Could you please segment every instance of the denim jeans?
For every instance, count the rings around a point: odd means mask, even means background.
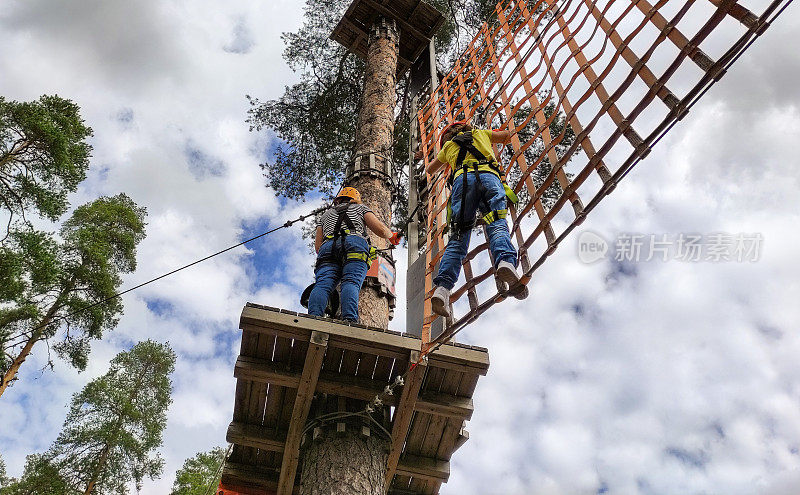
[[[458,278],[464,258],[468,252],[471,234],[471,229],[461,233],[452,232],[439,266],[438,274],[433,281],[436,286],[441,286],[449,290],[453,288]],[[452,219],[460,220],[463,207],[465,221],[469,222],[475,218],[476,212],[479,208],[486,215],[483,199],[479,196],[474,173],[467,173],[467,189],[465,204],[461,205],[464,176],[459,176],[455,178],[451,194]],[[495,265],[501,261],[507,261],[516,267],[517,259],[517,253],[511,242],[509,229],[505,219],[498,219],[487,226],[486,232],[488,236],[489,246]],[[477,175],[485,190],[484,198],[492,210],[501,210],[507,208],[505,191],[501,181],[495,174],[483,172]]]
[[[368,252],[369,248],[367,241],[363,237],[356,235],[349,235],[343,238],[333,239],[323,242],[318,254],[318,259],[322,257],[332,257],[339,261],[319,263],[315,271],[315,286],[310,295],[308,304],[309,314],[317,316],[323,316],[330,294],[335,288],[337,283],[341,280],[341,313],[342,319],[358,322],[358,300],[361,287],[365,279],[369,266],[362,260],[352,260],[342,264],[347,252]]]

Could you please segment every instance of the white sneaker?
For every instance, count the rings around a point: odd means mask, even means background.
[[[520,300],[527,298],[529,294],[527,287],[519,283],[520,279],[515,267],[510,263],[506,261],[502,261],[498,263],[496,270],[496,276],[508,286],[508,294]]]
[[[450,306],[449,301],[450,291],[442,286],[437,286],[431,300],[433,312],[450,319]]]
[[[500,261],[497,266],[496,271],[496,275],[499,279],[507,284],[509,288],[515,285],[519,282],[519,276],[514,265],[506,261]]]

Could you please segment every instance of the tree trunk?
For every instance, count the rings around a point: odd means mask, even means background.
[[[396,101],[396,79],[398,52],[398,33],[393,20],[378,19],[371,28],[366,64],[366,72],[362,102],[359,114],[356,135],[355,155],[363,157],[361,163],[369,161],[369,154],[375,154],[375,163],[379,170],[384,170],[385,157],[391,158],[392,154],[394,130],[394,112]],[[349,185],[356,187],[361,194],[364,204],[370,208],[382,222],[391,226],[391,187],[387,179],[374,177],[367,175],[357,175],[349,181]],[[381,328],[388,328],[389,307],[387,298],[371,287],[366,287],[361,292],[359,302],[359,315],[361,323]],[[388,245],[386,240],[370,234],[373,245],[380,249],[385,249]]]
[[[64,295],[71,290],[71,283],[70,286],[60,294],[41,322],[35,327],[30,337],[21,351],[13,360],[10,367],[3,374],[2,381],[0,381],[0,398],[8,387],[11,381],[13,381],[21,365],[31,353],[32,348],[41,338],[46,327],[50,324],[61,305],[61,301]]]
[[[301,452],[302,467],[300,494],[306,495],[383,495],[385,491],[385,472],[389,442],[375,435],[363,436],[358,429],[349,428],[344,432],[330,431],[330,424],[321,435]],[[362,163],[370,163],[369,154],[375,154],[375,166],[380,170],[392,170],[385,161],[392,156],[394,125],[394,112],[396,101],[396,78],[399,37],[394,21],[379,18],[371,28],[367,57],[364,90],[356,134],[355,156],[362,157]],[[364,202],[382,222],[391,226],[391,184],[388,179],[361,173],[348,179],[348,184],[358,189]],[[373,287],[367,286],[360,292],[359,315],[362,324],[388,329],[389,315],[388,299]],[[381,250],[387,247],[388,242],[371,234],[372,244]],[[356,412],[364,408],[365,403],[355,402],[349,409]]]
[[[96,467],[87,485],[84,495],[90,495],[93,493],[98,480],[104,468],[111,449],[117,441],[121,429],[124,422],[123,414],[121,411],[116,422],[111,439],[105,443],[102,450]],[[137,378],[136,383],[128,395],[128,405],[130,405],[140,390],[146,374],[150,367],[150,364],[147,364]]]
[[[91,495],[93,492],[98,478],[107,459],[109,452],[110,448],[108,443],[106,443],[103,448],[96,468],[90,479],[86,489],[83,495]]]
[[[303,465],[301,473],[301,494],[309,495],[384,495],[384,480],[387,457],[385,441],[374,436],[366,437],[351,431],[340,433],[328,430],[326,438],[312,442],[304,453]]]

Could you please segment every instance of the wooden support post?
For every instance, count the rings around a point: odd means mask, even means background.
[[[391,436],[391,445],[388,457],[385,487],[389,487],[395,474],[412,418],[419,393],[427,367],[427,361],[423,359],[420,363],[415,366],[407,375],[398,404],[395,411]],[[419,358],[419,351],[410,352],[410,363],[416,363]]]
[[[314,331],[311,336],[300,380],[292,414],[292,418],[287,436],[278,486],[278,495],[287,495],[292,494],[299,457],[299,449],[301,438],[301,434],[306,422],[327,346],[329,336],[325,333]]]

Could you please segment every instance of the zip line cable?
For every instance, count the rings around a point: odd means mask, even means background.
[[[282,229],[287,228],[298,222],[302,221],[323,211],[330,206],[326,204],[314,210],[295,219],[287,221],[283,224],[258,235],[199,259],[156,277],[84,307],[62,316],[58,317],[47,323],[36,327],[31,330],[31,334],[36,332],[49,326],[116,299],[128,293],[174,274],[215,257],[241,246]],[[0,377],[0,384],[2,384],[3,377]]]
[[[83,312],[116,299],[126,294],[174,274],[246,244],[266,236],[279,230],[290,227],[296,223],[303,221],[324,211],[331,206],[326,204],[314,210],[297,218],[290,220],[279,226],[262,233],[192,262],[120,292],[84,307],[62,316],[56,318],[52,321],[36,327],[31,330],[32,333],[58,322],[79,314]],[[409,217],[403,224],[405,229],[408,225],[419,207],[418,205]],[[382,249],[381,253],[390,249]]]

